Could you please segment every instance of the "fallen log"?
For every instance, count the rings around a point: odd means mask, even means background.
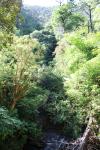
[[[92,129],[93,117],[91,116],[90,115],[89,120],[87,126],[84,133],[82,137],[73,142],[68,143],[66,146],[65,150],[88,150],[87,147],[89,139],[91,136],[92,134],[93,136]]]
[[[79,150],[86,150],[87,148],[86,149],[89,138],[92,134],[92,129],[93,117],[91,116],[90,115],[89,120],[87,126],[82,138],[81,137],[82,142],[80,144]]]
[[[76,140],[72,142],[73,141],[69,142],[64,142],[64,144],[62,149],[60,146],[58,150],[100,150],[100,139],[96,137],[93,131],[93,127],[94,119],[92,115],[89,117],[89,120],[87,126],[83,135],[81,138],[79,138]]]

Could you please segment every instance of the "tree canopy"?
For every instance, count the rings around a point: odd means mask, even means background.
[[[74,1],[68,1],[64,5],[62,0],[57,1],[60,5],[52,8],[23,6],[21,0],[1,0],[0,3],[0,150],[27,150],[36,149],[51,150],[70,150],[74,149],[79,150],[100,150],[100,130],[99,126],[100,122],[100,16],[99,18],[100,7],[99,0],[81,0],[80,2]]]

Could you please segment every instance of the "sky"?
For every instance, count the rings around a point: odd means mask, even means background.
[[[55,6],[59,4],[56,2],[57,0],[23,0],[23,4],[34,6],[33,5],[39,5],[39,6]],[[63,0],[63,1],[67,1],[67,0]],[[59,0],[58,0],[59,1]]]

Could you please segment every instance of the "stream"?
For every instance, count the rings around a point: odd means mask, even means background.
[[[51,122],[50,123],[50,119],[46,112],[44,110],[40,109],[40,117],[38,118],[41,118],[41,121],[40,121],[43,126],[44,132],[43,139],[44,147],[40,150],[59,150],[63,149],[64,146],[66,142],[67,141],[65,136],[61,134],[61,130],[62,126],[57,125],[59,124],[55,125]]]
[[[67,144],[65,143],[69,143],[68,142],[67,138],[63,135],[62,136],[60,129],[61,131],[61,126],[57,125],[53,125],[50,121],[50,120],[44,111],[42,110],[40,114],[42,115],[39,116],[39,120],[40,122],[38,123],[42,124],[43,128],[43,136],[42,141],[40,145],[43,145],[39,147],[40,146],[36,146],[29,142],[26,144],[28,145],[26,145],[24,150],[63,150],[65,145]]]
[[[55,131],[53,130],[49,130],[45,132],[44,135],[43,139],[42,143],[43,141],[43,146],[39,147],[36,146],[31,144],[32,143],[29,143],[26,145],[24,150],[63,150],[65,145],[66,145],[67,141],[65,136],[61,135]]]
[[[66,138],[64,136],[57,133],[51,130],[52,131],[48,131],[45,135],[44,139],[45,147],[44,146],[43,150],[60,150],[64,148],[66,142]]]

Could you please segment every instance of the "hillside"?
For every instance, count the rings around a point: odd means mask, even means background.
[[[23,6],[21,10],[20,16],[21,18],[17,23],[17,28],[20,30],[21,34],[28,34],[34,31],[35,30],[39,30],[43,28],[49,21],[52,15],[52,13],[55,8],[53,7],[48,7],[32,6]]]

